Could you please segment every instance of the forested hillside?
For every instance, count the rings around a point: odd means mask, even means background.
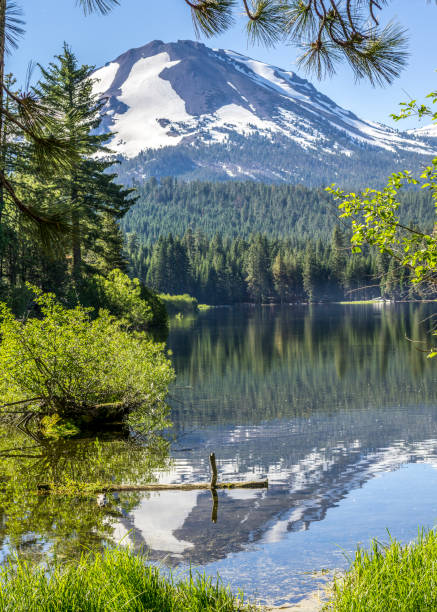
[[[252,181],[240,182],[185,182],[172,178],[164,178],[159,181],[151,179],[137,185],[138,201],[127,213],[121,221],[122,229],[127,233],[135,232],[141,242],[149,244],[155,242],[159,237],[168,235],[181,236],[190,228],[211,237],[218,233],[228,237],[248,238],[251,234],[262,233],[272,237],[329,240],[337,220],[338,211],[331,196],[321,189],[286,184],[272,185]],[[410,225],[420,222],[422,226],[432,230],[435,214],[431,198],[428,192],[410,191],[403,198],[402,219]]]
[[[190,293],[200,301],[209,304],[229,304],[245,302],[271,303],[368,299],[382,297],[389,299],[421,298],[424,294],[410,283],[408,269],[399,266],[387,255],[366,249],[361,254],[351,254],[348,236],[336,226],[328,242],[293,239],[276,239],[257,234],[246,240],[242,238],[222,238],[219,234],[210,239],[201,233],[188,230],[182,238],[172,236],[162,237],[152,246],[141,245],[135,232],[127,235],[127,251],[130,261],[130,272],[158,292],[174,294]]]

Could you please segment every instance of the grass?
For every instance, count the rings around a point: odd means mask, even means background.
[[[63,611],[98,612],[141,612],[145,611],[166,612],[184,611],[189,612],[212,611],[223,612],[254,611],[255,607],[242,604],[242,595],[238,598],[220,583],[200,575],[176,582],[171,578],[164,577],[156,567],[145,564],[143,557],[134,554],[128,550],[120,548],[108,551],[104,554],[87,554],[82,556],[79,561],[54,564],[49,570],[20,561],[1,570],[0,577],[0,612],[59,612]]]
[[[190,314],[197,313],[200,311],[210,310],[211,306],[204,304],[198,304],[197,299],[187,294],[178,295],[160,294],[159,297],[165,304],[169,315],[182,314]]]
[[[346,301],[342,301],[338,303],[342,305],[357,304],[369,304],[380,303],[384,303],[384,300],[370,299],[368,300],[362,300]]]
[[[165,303],[166,308],[169,315],[180,314],[198,313],[198,303],[197,299],[187,294],[180,295],[160,294],[159,296],[161,300]]]
[[[435,531],[424,532],[422,531],[415,542],[405,546],[392,539],[386,547],[375,541],[369,551],[358,549],[351,567],[343,577],[335,581],[332,588],[332,600],[324,609],[328,611],[345,612],[435,612],[437,608],[437,535]]]

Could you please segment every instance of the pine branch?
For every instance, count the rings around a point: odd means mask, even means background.
[[[18,42],[24,33],[24,27],[23,29],[24,22],[22,18],[23,14],[22,10],[13,0],[7,0],[6,6],[5,23],[5,30],[4,34],[6,46],[5,47],[6,52],[9,53],[18,47]]]
[[[104,15],[110,12],[114,7],[119,5],[119,0],[76,0],[76,4],[82,7],[85,14],[89,14],[95,12],[99,12]]]
[[[197,35],[203,34],[208,37],[210,37],[225,31],[234,23],[232,12],[235,5],[235,0],[200,0],[198,1],[184,0],[191,10],[194,29]]]
[[[284,38],[285,24],[285,15],[286,5],[275,0],[256,0],[253,7],[253,11],[246,10],[249,17],[246,29],[250,42],[255,43],[260,42],[266,46],[270,46],[275,44]],[[246,8],[247,2],[243,0]]]
[[[62,231],[63,225],[60,218],[56,216],[45,216],[40,214],[33,208],[25,205],[17,195],[11,183],[4,174],[0,170],[0,183],[5,189],[16,207],[28,218],[41,226],[49,226],[58,231]]]

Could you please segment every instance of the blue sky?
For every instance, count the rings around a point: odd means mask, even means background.
[[[130,48],[141,46],[154,39],[160,39],[168,42],[180,39],[195,39],[189,10],[183,0],[121,0],[121,4],[108,16],[96,15],[85,17],[73,0],[17,0],[23,9],[26,23],[26,34],[20,43],[20,48],[9,57],[7,69],[15,73],[20,83],[24,81],[28,63],[32,60],[46,65],[60,50],[64,40],[70,44],[82,63],[100,66],[113,59]],[[383,12],[385,19],[393,18],[409,27],[411,56],[408,67],[391,87],[375,88],[364,82],[356,84],[348,67],[342,67],[335,77],[319,82],[313,77],[308,77],[317,88],[344,107],[351,110],[361,117],[394,125],[388,114],[397,111],[397,103],[412,97],[421,99],[430,91],[437,88],[437,59],[436,48],[437,4],[423,0],[393,0]],[[296,70],[295,61],[299,51],[292,47],[281,45],[274,49],[267,49],[261,46],[248,46],[243,30],[243,18],[234,28],[225,34],[208,40],[200,39],[211,47],[229,48],[287,69]],[[395,125],[400,128],[414,127],[418,121],[413,120]]]

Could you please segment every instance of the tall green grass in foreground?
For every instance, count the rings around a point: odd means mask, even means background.
[[[409,545],[404,546],[393,540],[386,546],[374,542],[370,550],[357,549],[354,561],[346,574],[334,582],[332,601],[323,609],[339,612],[435,612],[437,608],[437,534],[433,531],[419,533],[417,540]]]
[[[213,581],[202,576],[178,581],[162,576],[158,568],[145,564],[144,559],[125,549],[115,549],[103,554],[86,554],[78,561],[55,565],[48,570],[21,561],[0,571],[0,612],[64,612],[68,611],[83,612],[142,612],[146,611],[165,612],[191,612],[210,611],[231,612],[256,610],[243,604],[242,597],[238,599],[218,581]]]

